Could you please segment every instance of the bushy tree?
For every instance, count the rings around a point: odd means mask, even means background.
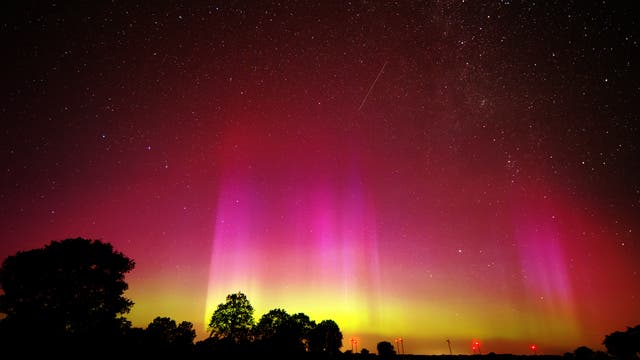
[[[42,248],[19,252],[5,259],[0,270],[0,283],[3,293],[0,297],[0,312],[6,315],[3,326],[5,331],[14,334],[23,332],[49,339],[64,337],[82,337],[120,333],[127,323],[121,316],[129,311],[134,302],[123,296],[128,287],[124,279],[125,274],[134,269],[134,261],[113,249],[112,245],[96,240],[75,238],[58,241],[53,241]]]
[[[575,360],[593,360],[594,358],[595,352],[590,348],[586,346],[580,346],[574,350],[574,356]]]
[[[173,343],[178,346],[183,347],[190,347],[193,343],[196,337],[196,332],[194,328],[192,323],[187,321],[181,321],[178,325],[174,330]]]
[[[168,317],[156,317],[147,327],[145,331],[147,337],[151,342],[156,343],[172,343],[174,338],[174,332],[177,327],[176,321]]]
[[[377,344],[377,348],[378,354],[381,358],[388,358],[393,356],[397,353],[396,352],[392,343],[388,341],[382,341]]]
[[[254,328],[254,332],[256,340],[268,340],[278,336],[282,332],[289,322],[291,317],[285,310],[279,308],[271,310],[262,316]]]
[[[168,317],[157,317],[145,328],[145,338],[147,347],[153,352],[164,355],[175,353],[186,353],[191,351],[196,334],[192,323],[184,321],[178,325],[175,320]]]
[[[274,309],[263,315],[254,328],[255,337],[263,349],[268,351],[289,354],[302,353],[306,351],[306,346],[310,329],[315,325],[306,314],[301,313],[290,315],[283,309]]]
[[[325,320],[318,324],[313,321],[305,313],[288,314],[284,309],[276,308],[263,315],[255,325],[253,316],[254,310],[244,293],[240,292],[227,295],[225,302],[218,305],[211,318],[209,325],[210,337],[195,343],[195,351],[197,355],[203,358],[214,356],[225,358],[251,358],[257,356],[269,356],[276,355],[282,358],[299,358],[304,352],[310,352],[323,357],[339,354],[343,337],[337,324],[332,320]]]
[[[300,335],[304,350],[309,351],[309,344],[312,331],[316,328],[317,325],[316,322],[310,319],[309,316],[303,313],[296,313],[291,316],[291,320],[296,330]],[[340,337],[342,341],[342,336],[340,336]]]
[[[175,320],[168,317],[156,317],[148,326],[146,329],[146,333],[149,339],[151,339],[156,342],[179,345],[185,346],[193,344],[196,334],[192,323],[185,321],[182,322],[178,325]]]
[[[633,327],[627,327],[627,331],[616,331],[610,334],[606,335],[603,342],[609,354],[620,360],[634,360],[639,358],[640,350],[640,325]]]
[[[227,295],[225,303],[221,303],[214,312],[208,326],[210,333],[210,337],[216,338],[220,340],[224,339],[229,340],[236,344],[250,341],[250,334],[254,324],[254,309],[244,293],[239,292]]]
[[[334,355],[340,352],[342,345],[343,336],[337,324],[332,320],[322,320],[316,327],[311,330],[310,335],[309,348],[311,352],[318,353],[324,353],[330,355]]]

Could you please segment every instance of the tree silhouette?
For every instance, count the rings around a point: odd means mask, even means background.
[[[315,325],[306,314],[300,313],[293,315],[289,315],[284,309],[274,309],[263,315],[254,328],[255,339],[259,342],[263,351],[274,352],[278,352],[282,354],[300,354],[305,352],[309,332]]]
[[[342,345],[343,336],[337,324],[332,320],[323,320],[314,328],[310,331],[309,347],[310,351],[316,353],[324,353],[331,356],[339,353]]]
[[[177,327],[176,321],[168,317],[157,317],[147,326],[146,331],[147,336],[152,342],[163,343],[173,343],[174,336],[174,332]]]
[[[254,328],[254,333],[256,337],[256,340],[267,340],[275,337],[284,330],[284,328],[290,320],[290,315],[284,310],[279,308],[271,310],[262,316]]]
[[[28,338],[60,344],[64,339],[84,342],[102,337],[106,342],[108,337],[118,336],[130,323],[120,316],[128,312],[134,303],[123,295],[128,286],[124,279],[125,274],[132,270],[135,265],[134,261],[113,249],[112,245],[98,240],[77,238],[51,242],[42,248],[26,251],[20,251],[15,255],[7,257],[0,268],[0,285],[4,293],[0,297],[0,313],[7,315],[2,321],[2,337],[17,340],[28,334]]]
[[[314,321],[309,318],[309,316],[303,313],[296,313],[291,316],[291,320],[296,331],[299,333],[302,344],[304,350],[309,351],[309,347],[311,332],[315,329],[317,325]],[[340,342],[342,338],[340,335]]]
[[[210,331],[210,336],[219,340],[229,340],[236,344],[248,342],[250,339],[250,334],[254,324],[254,310],[252,306],[244,293],[240,292],[227,295],[225,303],[219,304],[213,314],[208,327]]]
[[[196,333],[193,327],[192,323],[184,321],[177,325],[176,321],[168,317],[156,317],[147,327],[145,331],[147,346],[154,352],[158,354],[167,355],[167,353],[182,354],[187,353],[191,350]]]
[[[595,355],[595,352],[590,348],[586,346],[580,346],[574,350],[574,356],[575,360],[593,360]]]
[[[396,351],[394,350],[394,346],[388,341],[382,341],[377,344],[377,348],[378,354],[381,358],[389,358],[395,355]]]
[[[192,323],[187,321],[183,321],[178,324],[174,331],[173,343],[181,348],[186,347],[191,347],[196,336],[196,332],[194,328]]]
[[[317,324],[304,313],[289,314],[283,309],[270,310],[254,326],[253,307],[243,292],[227,295],[225,302],[218,305],[209,322],[210,338],[193,344],[196,334],[192,323],[184,321],[179,324],[169,317],[156,317],[145,329],[134,327],[123,315],[129,312],[134,303],[123,295],[128,286],[123,277],[135,267],[134,261],[113,249],[112,245],[98,240],[75,238],[52,242],[42,248],[19,252],[5,259],[0,268],[0,314],[5,315],[0,320],[0,338],[5,352],[19,350],[24,357],[62,356],[66,358],[110,358],[123,356],[148,357],[189,354],[206,358],[211,356],[243,358],[255,354],[256,343],[261,342],[273,353],[298,358],[306,352],[318,354],[324,357],[340,354],[343,336],[337,324],[332,320],[325,320]]]
[[[618,359],[623,360],[630,360],[639,359],[638,355],[640,352],[640,324],[632,328],[627,326],[627,330],[623,332],[619,331],[614,332],[605,336],[603,343],[606,348],[608,353]]]

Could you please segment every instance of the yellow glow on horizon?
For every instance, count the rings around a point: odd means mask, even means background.
[[[135,302],[131,312],[125,315],[135,326],[145,328],[156,316],[167,316],[179,322],[186,321],[192,322],[197,333],[196,342],[208,336],[207,326],[213,312],[219,304],[224,303],[227,295],[238,291],[243,292],[254,307],[254,318],[256,322],[268,311],[277,308],[284,309],[288,314],[304,313],[317,323],[323,320],[330,319],[335,321],[344,335],[343,350],[351,349],[350,337],[360,337],[359,349],[366,348],[373,352],[378,341],[392,341],[399,336],[406,339],[405,349],[415,353],[449,353],[442,341],[448,338],[457,343],[457,352],[468,353],[468,344],[472,338],[478,338],[486,342],[490,340],[508,342],[536,341],[544,350],[544,345],[576,344],[583,335],[572,306],[560,303],[542,306],[538,299],[496,302],[487,294],[483,296],[467,294],[463,291],[448,294],[446,299],[441,292],[432,298],[403,295],[387,295],[378,299],[372,299],[363,291],[355,292],[335,284],[316,286],[312,290],[307,286],[278,287],[258,286],[255,282],[244,279],[252,287],[230,286],[224,288],[235,290],[222,291],[222,286],[212,286],[207,295],[195,290],[191,285],[175,277],[166,276],[143,284],[133,283],[125,295]]]
[[[125,296],[132,300],[134,304],[130,312],[124,316],[132,322],[133,326],[145,328],[152,321],[157,317],[169,317],[179,323],[183,321],[191,322],[194,326],[198,339],[202,336],[201,312],[204,305],[204,296],[200,291],[196,291],[188,283],[165,277],[156,279],[155,281],[142,284],[136,284],[127,291]]]
[[[344,335],[343,349],[350,349],[349,337],[360,336],[369,349],[375,351],[376,342],[385,340],[390,341],[400,336],[421,340],[426,343],[437,343],[436,347],[420,348],[424,351],[438,351],[445,348],[438,343],[447,338],[468,339],[476,338],[518,342],[523,339],[533,339],[541,343],[558,343],[559,340],[569,342],[579,339],[580,331],[576,321],[570,311],[549,313],[542,309],[529,308],[518,311],[506,305],[494,303],[487,299],[476,297],[454,302],[441,299],[433,300],[421,298],[415,299],[403,297],[388,297],[375,304],[363,294],[346,293],[342,290],[337,290],[327,287],[313,292],[290,289],[290,293],[276,293],[267,289],[257,289],[244,292],[254,307],[254,317],[257,322],[262,315],[275,308],[282,308],[290,314],[303,312],[316,322],[328,319],[335,320]],[[218,304],[224,302],[227,294],[216,297],[210,296],[204,320],[205,327]]]

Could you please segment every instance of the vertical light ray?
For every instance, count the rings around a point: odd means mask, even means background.
[[[568,269],[568,260],[565,255],[562,244],[563,229],[558,225],[557,210],[549,200],[540,201],[531,196],[527,196],[514,203],[519,209],[515,217],[515,239],[518,245],[518,255],[525,292],[521,301],[528,306],[528,312],[540,315],[530,318],[528,325],[530,332],[539,334],[551,341],[558,336],[569,340],[578,339],[579,329]]]
[[[260,146],[246,146],[242,155],[234,154],[226,159],[217,204],[205,317],[205,324],[217,306],[227,294],[238,291],[245,292],[256,308],[256,318],[272,308],[281,307],[290,312],[303,312],[319,321],[330,318],[346,329],[357,331],[376,325],[370,321],[379,318],[380,285],[376,228],[373,202],[367,198],[361,171],[354,161],[336,162],[327,161],[322,155],[327,151],[314,152],[301,147],[296,149],[298,155],[284,163],[278,161],[282,154],[276,145],[285,141],[276,141]],[[253,135],[244,134],[243,143],[259,143],[245,137]],[[335,142],[323,145],[331,149]],[[277,170],[273,170],[272,164],[278,164]]]

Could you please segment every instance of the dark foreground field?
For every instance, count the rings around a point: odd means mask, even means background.
[[[414,355],[410,354],[402,355],[395,355],[394,359],[413,360],[466,360],[483,359],[487,360],[491,359],[500,360],[559,360],[563,359],[563,355],[524,355],[502,354],[489,353],[484,355]]]

